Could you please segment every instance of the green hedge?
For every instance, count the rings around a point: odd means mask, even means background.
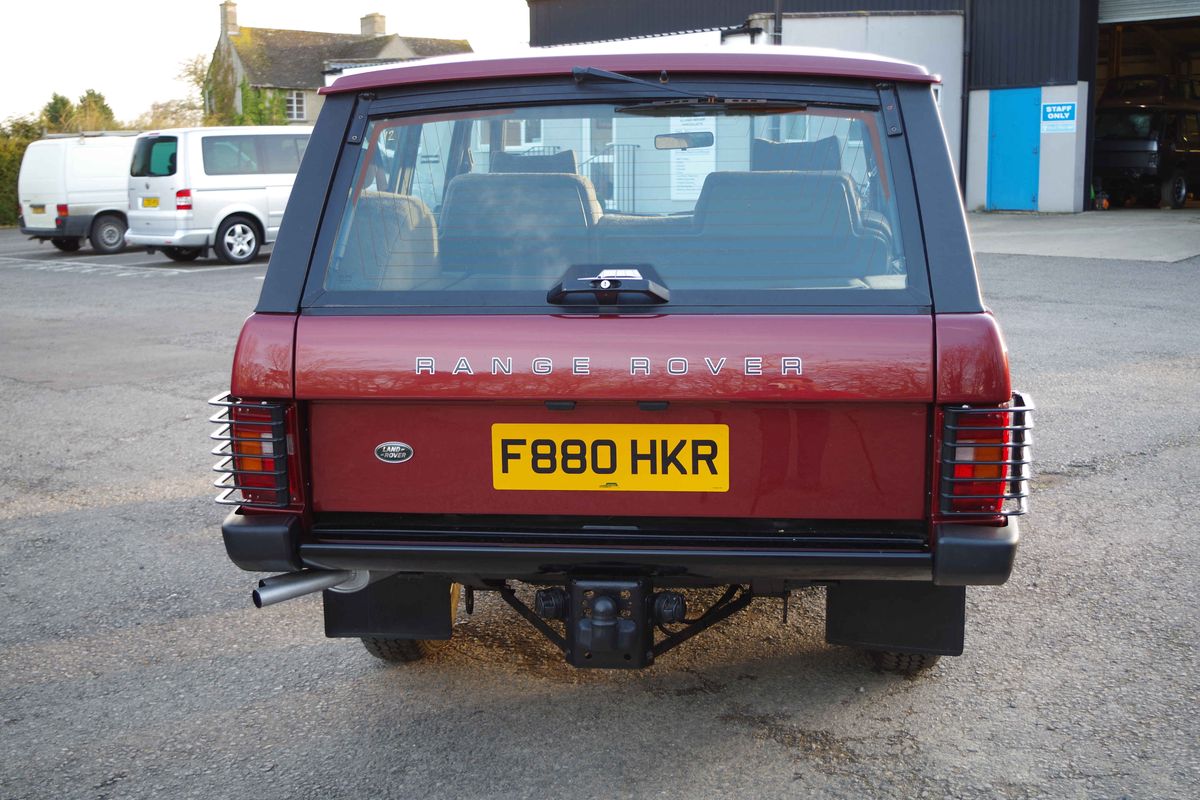
[[[26,148],[30,142],[38,138],[38,132],[31,129],[33,126],[16,122],[0,126],[0,225],[7,226],[16,225],[18,216],[18,200],[17,189],[20,166]]]

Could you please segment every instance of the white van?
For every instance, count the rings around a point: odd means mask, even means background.
[[[254,260],[263,244],[274,242],[312,128],[299,126],[236,127],[171,129],[140,134],[134,147],[128,182],[128,228],[126,242],[159,250],[175,261],[192,261],[212,249],[220,260],[236,265]]]
[[[18,182],[21,232],[40,241],[48,240],[61,251],[78,251],[86,238],[96,251],[107,254],[122,251],[125,246],[128,168],[137,133],[132,131],[53,135],[33,142],[27,147],[21,165]]]

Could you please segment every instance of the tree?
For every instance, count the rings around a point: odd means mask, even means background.
[[[20,165],[27,145],[41,136],[41,122],[31,117],[10,118],[0,125],[0,225],[12,225],[16,223],[17,187]]]
[[[111,108],[107,103],[104,95],[92,89],[88,89],[79,99],[76,109],[76,125],[78,130],[87,130],[92,131],[116,129],[120,127]]]
[[[132,128],[138,130],[145,130],[180,127],[191,127],[203,124],[203,115],[197,105],[192,100],[178,99],[152,103],[149,110],[138,117],[128,125]]]
[[[76,110],[70,99],[54,92],[51,99],[43,108],[41,114],[41,122],[48,132],[68,132],[75,129],[75,122]]]

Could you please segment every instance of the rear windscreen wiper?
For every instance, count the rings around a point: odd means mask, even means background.
[[[653,304],[669,303],[670,293],[653,267],[649,265],[607,265],[583,264],[571,266],[559,282],[547,294],[547,302],[562,305],[615,305],[625,303],[647,302]]]
[[[671,87],[667,82],[668,78],[665,69],[660,74],[660,78],[658,83],[615,72],[608,71],[592,67],[581,67],[577,66],[572,68],[572,75],[576,83],[580,84],[589,79],[597,79],[624,82],[649,87],[659,91],[667,91],[714,103],[718,99],[715,95]]]
[[[802,102],[741,98],[679,99],[649,101],[616,108],[617,113],[653,116],[671,116],[692,111],[703,113],[719,112],[725,115],[748,114],[793,113],[806,110],[809,104]]]

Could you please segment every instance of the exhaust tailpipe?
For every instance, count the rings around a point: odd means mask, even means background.
[[[277,575],[260,580],[258,588],[252,592],[252,599],[256,607],[260,608],[326,589],[341,587],[345,590],[364,587],[370,574],[362,571],[334,570],[302,570],[302,571]]]

